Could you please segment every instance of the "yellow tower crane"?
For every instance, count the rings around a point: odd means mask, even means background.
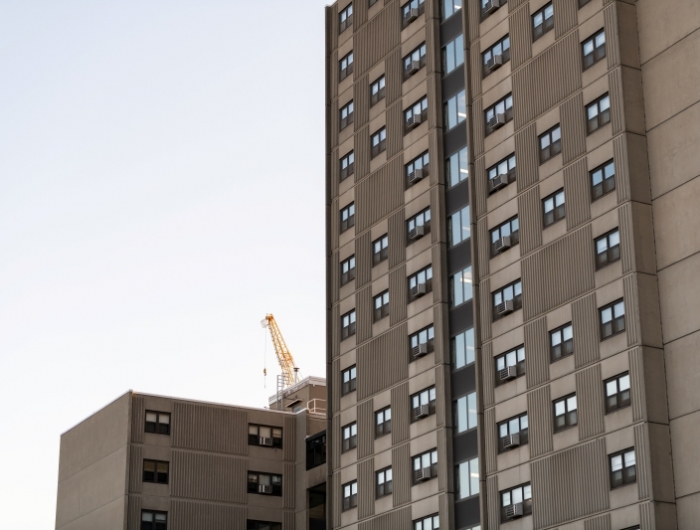
[[[299,368],[296,367],[293,357],[287,346],[276,321],[272,314],[267,314],[261,322],[262,327],[269,329],[278,362],[282,370],[282,374],[278,379],[278,391],[286,388],[298,382],[299,378]]]

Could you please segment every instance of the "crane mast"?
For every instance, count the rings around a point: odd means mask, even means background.
[[[267,314],[261,322],[262,327],[269,329],[278,362],[282,371],[281,379],[282,385],[282,389],[289,387],[298,382],[298,369],[295,364],[293,357],[287,346],[276,321],[272,314]]]

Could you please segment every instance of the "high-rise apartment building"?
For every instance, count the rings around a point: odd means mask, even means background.
[[[690,530],[700,527],[700,466],[696,450],[700,426],[700,104],[700,1],[684,0],[340,0],[327,9],[327,244],[329,503],[331,527],[365,530],[442,529]]]

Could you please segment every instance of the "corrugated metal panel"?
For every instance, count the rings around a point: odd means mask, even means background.
[[[366,75],[357,80],[354,84],[353,89],[354,117],[354,128],[358,129],[368,123],[369,119],[370,97],[368,76]]]
[[[245,527],[247,511],[246,507],[186,501],[173,499],[171,502],[168,525],[173,530],[198,530],[205,529],[230,530],[239,530]]]
[[[331,250],[336,251],[339,245],[339,218],[338,199],[332,201],[329,207],[330,213],[330,220],[331,230],[330,228]]]
[[[404,262],[406,258],[406,229],[405,212],[403,208],[390,216],[388,221],[389,249],[389,255],[388,259],[390,269]]]
[[[134,443],[143,443],[145,427],[145,403],[144,398],[132,393],[131,400],[131,441]]]
[[[390,4],[355,33],[355,75],[363,75],[383,58],[400,43],[401,30],[400,25],[401,20],[399,10],[399,4],[395,1]]]
[[[554,0],[555,30],[556,38],[558,39],[572,29],[578,24],[578,0]]]
[[[332,388],[330,389],[331,393],[331,409],[332,413],[336,413],[340,410],[341,390],[341,380],[340,359],[336,359],[332,361]]]
[[[636,275],[625,276],[623,282],[625,309],[625,323],[628,346],[632,346],[638,344],[640,340],[640,330],[639,307],[638,288]]]
[[[356,238],[355,243],[356,271],[355,282],[356,288],[359,288],[365,285],[371,281],[372,273],[372,251],[371,232],[365,232]]]
[[[578,407],[579,440],[585,440],[605,432],[605,426],[604,422],[605,408],[603,393],[603,387],[600,363],[589,368],[576,373],[576,388],[579,406]]]
[[[389,273],[390,312],[390,325],[394,325],[406,319],[407,317],[407,295],[406,268],[405,264]]]
[[[283,506],[287,509],[295,509],[295,498],[296,494],[295,489],[295,463],[284,463],[283,484]]]
[[[141,518],[142,502],[142,498],[139,496],[130,495],[128,498],[127,519],[127,530],[140,530],[141,526]]]
[[[332,261],[330,277],[331,275],[331,302],[334,303],[338,302],[339,298],[339,283],[340,269],[339,256],[337,252],[334,252],[331,257],[331,263]]]
[[[497,472],[497,448],[498,444],[497,429],[495,418],[495,408],[488,408],[484,414],[484,427],[483,425],[485,440],[485,455],[486,453],[485,463],[486,473],[491,474]]]
[[[355,157],[354,168],[354,182],[358,182],[369,174],[370,162],[370,150],[369,125],[368,125],[359,129],[357,127],[354,137],[354,153]]]
[[[411,510],[410,506],[398,510],[383,514],[370,520],[359,523],[358,530],[394,530],[407,528],[411,528]]]
[[[550,244],[539,252],[525,258],[521,261],[522,273],[524,319],[531,319],[576,297],[595,287],[595,277],[591,226],[588,225]]]
[[[481,337],[482,342],[491,338],[491,325],[492,321],[491,306],[491,302],[490,281],[487,277],[486,279],[482,279],[479,285],[480,310],[481,320],[480,319]]]
[[[402,163],[401,157],[398,157],[384,165],[366,179],[358,183],[355,189],[355,202],[356,208],[355,224],[357,233],[365,230],[397,208],[404,204],[404,193]]]
[[[562,151],[563,163],[566,165],[586,152],[586,125],[583,100],[583,95],[580,91],[578,94],[564,102],[560,107],[562,134],[562,138],[566,139],[562,143]]]
[[[591,216],[590,199],[590,182],[587,167],[586,159],[583,158],[564,169],[564,183],[566,202],[566,216],[567,230],[571,230],[590,220]]]
[[[598,316],[595,292],[572,303],[572,315],[575,367],[579,368],[596,361],[600,359],[600,353],[599,346],[600,342]]]
[[[367,22],[368,18],[369,3],[361,1],[354,1],[353,4],[353,31],[360,27]]]
[[[533,511],[533,520],[535,528],[542,528],[572,520],[593,513],[609,509],[609,491],[607,458],[604,438],[553,455],[531,463],[531,477],[533,504],[537,509]]]
[[[411,501],[411,489],[412,481],[411,472],[412,468],[410,458],[410,444],[405,444],[392,449],[393,496],[393,506],[396,507]]]
[[[296,516],[295,512],[291,511],[285,511],[283,514],[283,530],[295,530],[296,526]],[[300,530],[304,529],[306,525],[300,526]]]
[[[247,438],[248,428],[247,415],[245,411],[222,407],[175,401],[173,407],[172,442],[173,447],[201,450],[222,453],[244,455],[248,454],[248,443]]]
[[[341,526],[342,502],[342,487],[341,476],[339,472],[336,472],[333,477],[333,487],[331,491],[331,499],[332,504],[331,509],[332,515],[333,527],[336,528]]]
[[[613,135],[621,133],[625,126],[624,106],[623,85],[621,73],[621,68],[617,68],[608,74],[609,90],[611,105],[611,113],[612,131]]]
[[[644,503],[639,505],[640,513],[640,519],[641,527],[645,530],[657,530],[654,512],[654,505],[652,501],[648,503]]]
[[[490,254],[490,238],[489,229],[486,216],[477,221],[477,240],[479,271],[480,276],[486,276],[489,274]]]
[[[375,435],[374,428],[374,401],[371,399],[358,405],[357,410],[358,443],[357,450],[357,454],[358,458],[364,458],[374,453],[374,439]]]
[[[392,444],[396,445],[403,442],[409,438],[410,434],[410,415],[409,392],[408,384],[407,382],[396,387],[391,390],[392,430]]]
[[[470,65],[471,93],[472,98],[479,96],[481,94],[482,86],[481,79],[482,81],[482,64],[481,53],[478,45],[473,45],[469,51],[470,57]]]
[[[511,47],[511,68],[514,70],[522,65],[532,57],[532,49],[531,20],[529,9],[529,4],[525,4],[521,9],[513,10],[509,16],[510,39]],[[509,1],[509,6],[513,3]]]
[[[337,415],[332,418],[332,431],[331,436],[327,438],[328,442],[331,446],[332,456],[334,465],[338,468],[340,467],[341,449],[341,438],[340,415]]]
[[[631,203],[624,203],[618,210],[619,228],[620,236],[621,254],[622,270],[623,274],[631,272],[635,267],[635,256],[634,229]]]
[[[142,463],[143,459],[142,452],[142,446],[138,445],[130,445],[129,452],[129,493],[142,493],[142,469],[143,471]]]
[[[581,69],[581,56],[579,39],[577,31],[571,33],[543,52],[521,69],[515,72],[512,77],[513,83],[513,104],[515,127],[519,128],[554,107],[581,87],[582,82]]]
[[[495,367],[493,359],[492,342],[482,344],[481,352],[482,383],[483,405],[485,407],[493,406],[494,402],[495,376]]]
[[[356,338],[357,344],[364,342],[372,337],[373,311],[372,286],[370,285],[356,292],[356,303],[355,305],[357,317]],[[394,306],[393,301],[390,295],[390,307]]]
[[[496,475],[487,478],[486,482],[487,492],[488,520],[488,530],[499,530],[500,512],[500,503],[499,501],[500,497],[498,487],[498,477]]]
[[[468,16],[468,36],[467,41],[473,42],[479,38],[480,22],[481,18],[480,7],[478,0],[468,0],[468,7],[469,11]]]
[[[485,126],[484,122],[483,103],[482,98],[478,97],[472,104],[472,115],[473,119],[472,124],[472,131],[473,135],[472,146],[473,156],[476,158],[483,154],[484,150]]]
[[[553,419],[552,404],[550,394],[550,386],[548,385],[527,393],[529,423],[530,427],[529,432],[530,458],[540,456],[553,450]]]
[[[630,199],[631,197],[627,146],[626,135],[622,134],[613,139],[613,147],[615,166],[615,180],[618,202],[621,203]]]
[[[601,516],[591,519],[584,521],[584,530],[611,530],[611,518],[610,514],[606,514]]]
[[[534,250],[542,245],[542,209],[539,189],[539,185],[521,194],[518,198],[518,206],[520,229],[520,244],[519,242],[521,256],[526,254]],[[523,174],[518,168],[518,175]]]
[[[175,497],[223,502],[245,503],[247,499],[247,460],[219,454],[203,453],[197,453],[189,451],[173,450],[172,455],[170,485],[171,495]],[[243,433],[248,433],[246,428]]]
[[[549,380],[549,368],[550,360],[548,334],[546,317],[542,317],[526,324],[524,329],[526,358],[526,376],[528,389],[544,383]]]
[[[649,499],[651,492],[651,468],[648,433],[648,424],[641,424],[634,427],[634,433],[638,492],[639,500]]]
[[[604,26],[606,37],[606,52],[608,64],[608,68],[611,69],[620,64],[619,37],[618,32],[617,15],[616,2],[615,2],[604,9]]]
[[[539,154],[537,140],[536,124],[534,123],[515,133],[516,170],[518,191],[520,192],[533,185],[539,182],[539,162],[538,158]],[[541,227],[541,223],[537,226]]]
[[[386,105],[390,105],[402,97],[402,60],[400,47],[398,48],[387,57],[385,67],[385,83]]]
[[[340,321],[339,306],[335,304],[332,309],[331,325],[332,345],[332,357],[335,358],[339,356],[340,325]]]
[[[475,196],[472,202],[475,209],[475,217],[483,217],[487,212],[487,197],[488,193],[487,188],[487,179],[485,165],[485,159],[483,156],[475,160],[473,168],[474,176]]]
[[[357,395],[360,400],[367,398],[408,378],[408,357],[406,353],[406,345],[407,329],[406,324],[402,324],[375,338],[368,343],[359,347],[357,351]]]
[[[284,459],[287,461],[296,461],[296,420],[293,418],[285,418],[283,435],[284,451]]]
[[[631,402],[633,413],[633,421],[639,421],[646,420],[646,399],[643,354],[643,350],[638,347],[629,351],[628,355],[630,379],[631,383]]]
[[[402,103],[399,101],[388,108],[386,114],[387,140],[387,158],[391,158],[400,152],[403,148],[403,130],[404,128]],[[403,178],[401,181],[401,191],[403,197],[404,183]],[[428,104],[428,114],[430,114],[431,106],[432,101]]]
[[[516,8],[517,8],[523,4],[528,2],[530,0],[508,0],[508,4],[509,12],[512,12],[516,10]]]
[[[371,458],[362,462],[358,463],[357,467],[358,485],[358,517],[360,520],[375,514],[375,498],[374,467],[374,459]]]

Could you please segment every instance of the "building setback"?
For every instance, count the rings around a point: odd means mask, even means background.
[[[700,3],[691,0],[341,0],[326,9],[328,410],[330,527],[354,530],[523,529],[610,530],[697,528],[700,517],[700,471],[695,440],[700,429],[700,279],[700,60]]]

